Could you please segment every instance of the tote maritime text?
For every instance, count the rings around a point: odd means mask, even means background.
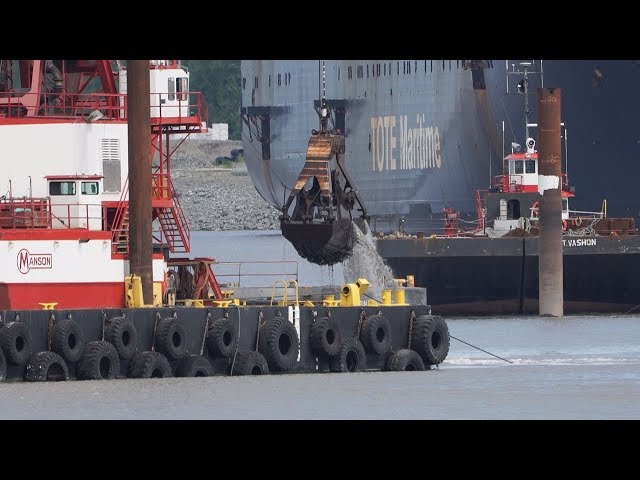
[[[17,266],[20,273],[27,274],[32,269],[52,269],[52,254],[40,254],[30,253],[27,249],[22,249],[18,252],[17,259]]]
[[[418,114],[414,125],[408,123],[408,115],[395,115],[371,117],[370,121],[371,129],[371,138],[370,149],[372,156],[372,171],[407,170],[433,168],[441,168],[442,162],[440,147],[441,143],[440,132],[437,126],[427,125],[425,114]]]

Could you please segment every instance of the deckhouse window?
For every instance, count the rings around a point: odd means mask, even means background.
[[[176,85],[175,84],[175,78],[171,77],[169,78],[168,79],[168,100],[172,101],[175,100]]]
[[[176,90],[178,93],[178,100],[182,101],[186,101],[187,99],[188,85],[188,78],[186,77],[179,77],[177,78],[176,79]]]
[[[75,182],[71,181],[52,181],[49,185],[49,194],[53,196],[56,195],[76,195],[76,186]]]
[[[514,163],[514,174],[518,175],[519,174],[523,174],[524,172],[524,168],[523,161],[521,160],[516,160]]]
[[[534,160],[525,160],[525,173],[536,173],[536,161]]]
[[[81,193],[85,195],[98,195],[99,193],[99,186],[98,182],[81,182]]]

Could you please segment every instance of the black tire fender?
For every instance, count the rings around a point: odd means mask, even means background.
[[[288,371],[296,365],[300,346],[298,335],[294,325],[283,317],[278,316],[271,320],[264,323],[260,328],[260,332],[258,350],[266,359],[270,370],[275,371]]]
[[[183,324],[177,318],[169,317],[159,321],[157,325],[155,337],[155,347],[156,351],[163,354],[171,361],[180,359],[187,354],[187,332]]]
[[[388,351],[391,344],[391,328],[388,320],[383,315],[373,315],[364,320],[360,334],[360,339],[366,352],[381,355],[385,354]]]
[[[210,355],[214,357],[228,357],[235,353],[238,338],[238,334],[233,322],[227,318],[221,318],[214,321],[210,326],[207,333],[207,345]]]
[[[424,363],[420,355],[413,350],[405,349],[399,350],[389,357],[386,366],[388,371],[424,371],[425,367]]]
[[[176,367],[175,376],[178,377],[208,377],[214,375],[214,371],[212,366],[208,359],[203,356],[197,355],[187,355],[179,360]]]
[[[434,365],[442,363],[446,358],[448,354],[450,345],[450,337],[448,327],[446,323],[440,316],[432,315],[421,315],[415,319],[412,330],[411,349],[416,351],[422,358],[426,365]]]
[[[310,342],[313,353],[317,357],[334,357],[339,353],[342,342],[342,334],[336,320],[331,317],[324,317],[317,320],[312,324],[310,334]]]
[[[232,364],[231,374],[232,376],[253,375],[269,375],[269,370],[268,363],[264,356],[260,353],[255,351],[240,351],[235,355],[235,359]]]
[[[345,340],[342,344],[338,355],[330,359],[330,371],[335,372],[361,372],[366,370],[366,356],[364,348],[362,344],[358,338],[352,337]]]
[[[127,360],[133,358],[137,349],[137,330],[132,320],[125,317],[113,317],[105,328],[105,340],[113,344],[118,354],[120,359]]]
[[[85,344],[83,332],[79,323],[73,319],[65,318],[55,322],[52,327],[51,332],[51,350],[61,356],[66,362],[71,363],[79,361],[82,357]]]
[[[30,360],[31,354],[31,348],[32,342],[30,332],[27,326],[23,322],[17,321],[7,323],[5,326],[0,328],[0,348],[2,348],[8,363],[14,365],[24,365]]]
[[[164,355],[156,351],[146,351],[135,354],[129,366],[129,378],[161,378],[172,377],[172,373],[170,363]]]
[[[32,355],[25,368],[24,375],[24,382],[31,382],[60,381],[65,381],[69,379],[69,374],[67,365],[63,358],[57,353],[50,351],[43,351]]]
[[[118,377],[120,370],[120,360],[114,345],[106,341],[96,341],[86,343],[82,357],[77,367],[76,377],[80,380],[91,380],[114,379]]]
[[[0,349],[0,382],[4,381],[7,377],[7,364],[5,356],[1,348]]]

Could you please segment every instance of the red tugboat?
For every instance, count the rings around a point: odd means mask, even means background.
[[[0,141],[3,146],[1,183],[6,189],[0,200],[0,379],[19,378],[30,381],[143,377],[262,374],[272,372],[357,371],[368,369],[414,369],[442,362],[449,349],[447,323],[429,314],[429,306],[404,304],[364,305],[359,295],[365,283],[344,286],[340,301],[322,302],[311,307],[283,299],[278,305],[242,306],[240,299],[224,296],[212,270],[213,258],[175,258],[169,254],[190,251],[190,230],[171,178],[171,156],[178,146],[171,143],[171,136],[179,134],[182,142],[189,134],[205,132],[209,114],[201,93],[189,92],[189,73],[179,60],[149,60],[150,116],[148,149],[152,171],[151,191],[139,197],[149,199],[156,232],[147,240],[153,248],[152,267],[153,298],[142,298],[141,278],[130,275],[130,193],[141,193],[129,181],[127,66],[112,60],[0,60]]]
[[[470,234],[474,235],[479,233],[493,237],[501,237],[526,234],[536,235],[538,230],[539,179],[538,170],[538,156],[533,138],[527,138],[527,153],[513,152],[504,158],[505,172],[493,178],[492,188],[488,190],[477,190],[478,228],[465,231],[459,229],[450,235]],[[597,212],[573,211],[569,209],[569,199],[575,196],[574,191],[569,185],[567,175],[563,173],[561,186],[563,231],[574,235],[583,224],[596,225],[605,217],[604,207],[607,202],[603,203],[602,210]],[[610,224],[605,228],[600,227],[601,233],[610,234]],[[489,219],[491,226],[487,225]]]

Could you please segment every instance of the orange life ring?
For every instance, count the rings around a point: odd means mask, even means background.
[[[565,231],[567,230],[567,221],[564,219],[563,218],[562,225],[562,230]]]
[[[532,215],[537,218],[539,214],[539,210],[538,209],[539,205],[538,201],[535,201],[532,206]]]

